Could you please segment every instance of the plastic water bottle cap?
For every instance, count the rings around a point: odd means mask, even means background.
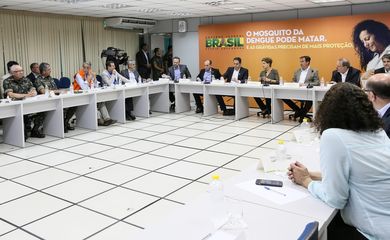
[[[214,180],[219,180],[220,178],[220,176],[218,175],[213,175],[212,178]]]
[[[278,140],[278,144],[280,145],[285,144],[285,141],[283,140]]]

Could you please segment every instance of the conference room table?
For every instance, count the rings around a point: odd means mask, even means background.
[[[76,126],[83,128],[94,130],[98,130],[97,115],[97,103],[105,102],[111,118],[121,123],[126,123],[125,108],[125,98],[133,98],[134,108],[134,115],[141,117],[149,117],[149,110],[169,113],[170,104],[169,99],[169,81],[163,81],[126,85],[114,87],[92,89],[71,94],[69,92],[58,95],[40,95],[22,100],[16,101],[11,101],[7,99],[3,99],[0,104],[0,117],[3,121],[3,138],[5,143],[21,147],[25,147],[24,134],[24,115],[45,112],[44,131],[45,134],[61,138],[65,138],[64,129],[64,120],[63,109],[71,107],[77,107],[76,116]]]
[[[326,92],[330,87],[332,85],[324,86],[315,86],[312,88],[306,88],[306,86],[300,86],[295,83],[286,83],[283,85],[273,85],[265,86],[258,82],[249,82],[245,84],[231,83],[226,83],[222,81],[215,81],[209,84],[203,84],[199,81],[191,81],[188,79],[184,79],[175,84],[176,109],[176,113],[186,112],[190,110],[190,93],[203,94],[204,108],[203,116],[210,116],[218,113],[218,104],[215,95],[230,96],[235,97],[235,121],[249,116],[249,97],[271,98],[271,123],[276,123],[284,119],[284,105],[282,99],[289,99],[313,101],[313,116],[315,116],[319,103],[323,98]]]
[[[4,143],[24,147],[25,143],[24,138],[23,115],[45,112],[44,133],[55,137],[64,138],[64,126],[63,109],[71,107],[77,107],[76,116],[76,126],[93,130],[99,129],[96,120],[97,112],[96,103],[105,102],[111,118],[121,123],[126,123],[125,104],[125,98],[133,98],[134,114],[139,117],[149,117],[150,111],[170,113],[169,91],[175,91],[176,113],[191,111],[190,94],[203,94],[204,104],[204,116],[210,116],[218,113],[218,105],[215,95],[231,96],[235,97],[235,119],[239,120],[249,116],[249,97],[271,98],[272,106],[271,123],[276,123],[284,119],[284,107],[282,99],[292,99],[313,101],[313,115],[329,87],[315,87],[310,89],[292,84],[265,86],[257,82],[250,82],[246,84],[225,83],[221,81],[216,81],[210,84],[204,84],[186,79],[174,83],[165,78],[159,80],[146,83],[125,85],[115,87],[99,88],[72,94],[68,93],[50,96],[40,95],[20,101],[1,101],[0,106],[0,119],[3,119],[3,133]]]
[[[138,235],[136,239],[152,240],[156,239],[185,240],[215,240],[219,239],[234,240],[283,239],[297,239],[302,232],[308,222],[319,221],[319,239],[327,239],[327,227],[337,212],[337,210],[330,207],[320,200],[310,195],[306,189],[291,182],[286,175],[286,171],[266,172],[262,167],[261,159],[259,164],[253,165],[238,175],[224,182],[224,193],[227,211],[235,213],[242,212],[242,220],[248,225],[237,229],[227,228],[223,225],[215,225],[212,214],[214,205],[209,193],[205,192],[198,197],[146,229]],[[297,200],[282,204],[273,201],[259,194],[247,190],[240,187],[242,183],[253,182],[254,190],[261,190],[261,186],[255,185],[255,180],[259,178],[271,179],[283,181],[283,188],[289,188],[301,192],[305,196]],[[302,150],[313,158],[304,157],[299,160],[314,170],[319,167],[318,142],[310,145],[304,145],[296,143],[287,143],[288,153],[299,157]],[[226,237],[218,239],[218,235]],[[290,162],[285,162],[286,167]]]

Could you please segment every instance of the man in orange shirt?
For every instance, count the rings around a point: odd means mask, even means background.
[[[83,62],[83,68],[79,70],[79,71],[75,76],[74,83],[73,81],[74,90],[87,90],[93,87],[93,88],[98,86],[96,75],[92,70],[91,67],[91,63],[87,62]],[[116,123],[116,120],[111,119],[108,112],[107,108],[104,102],[102,102],[97,104],[98,110],[97,119],[98,117],[98,125],[105,126],[107,126]]]

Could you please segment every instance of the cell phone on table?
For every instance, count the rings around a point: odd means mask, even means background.
[[[281,187],[283,186],[283,182],[281,181],[275,180],[261,179],[257,179],[255,183],[257,185],[269,186],[276,187]]]

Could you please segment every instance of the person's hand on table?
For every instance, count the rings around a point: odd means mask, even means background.
[[[289,179],[293,182],[306,188],[307,188],[311,181],[313,181],[310,174],[308,170],[303,164],[299,162],[294,162],[296,163],[291,163],[288,169],[288,170],[287,174]]]

